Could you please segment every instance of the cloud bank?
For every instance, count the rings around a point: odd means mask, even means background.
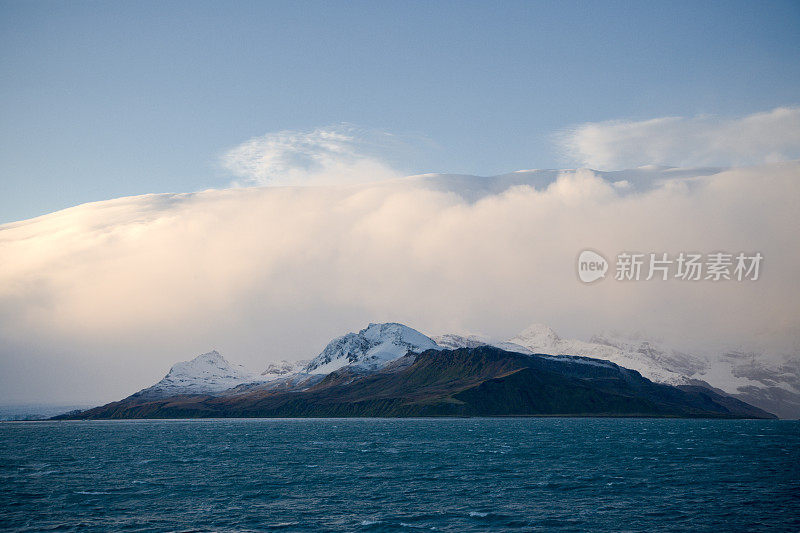
[[[783,107],[769,111],[732,119],[713,116],[681,117],[664,117],[641,121],[612,121],[584,124],[560,133],[556,139],[564,155],[580,166],[606,170],[630,168],[646,165],[691,166],[737,166],[770,163],[800,158],[800,107]]]
[[[384,162],[387,152],[396,151],[403,147],[403,141],[390,134],[344,124],[310,131],[282,131],[251,139],[227,151],[221,158],[222,166],[236,177],[234,184],[240,186],[263,185],[315,185],[357,183],[400,177],[400,173]]]
[[[0,389],[3,401],[55,400],[100,402],[119,398],[161,378],[172,363],[215,348],[233,360],[258,369],[271,360],[308,358],[318,353],[329,339],[373,321],[401,321],[430,334],[458,331],[480,332],[499,338],[508,338],[533,322],[549,323],[567,338],[585,337],[604,329],[638,330],[693,347],[707,342],[741,345],[766,339],[796,345],[800,330],[800,250],[797,246],[796,213],[800,200],[800,163],[794,162],[718,171],[660,171],[652,187],[632,192],[611,182],[623,181],[627,173],[605,174],[583,170],[555,172],[543,183],[541,173],[518,174],[513,179],[431,175],[344,186],[238,188],[186,194],[148,195],[87,204],[26,221],[0,226]],[[587,247],[612,256],[622,250],[665,252],[759,251],[765,256],[761,279],[752,283],[619,282],[579,283],[574,260]],[[338,154],[339,139],[327,150]]]

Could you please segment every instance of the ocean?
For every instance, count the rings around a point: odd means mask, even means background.
[[[25,422],[0,422],[0,529],[11,531],[522,531],[800,531],[800,421],[555,418],[458,419],[254,419]]]

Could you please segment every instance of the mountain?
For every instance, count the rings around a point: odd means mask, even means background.
[[[419,352],[439,348],[435,342],[418,331],[398,323],[371,324],[357,333],[350,333],[332,340],[318,356],[309,361],[281,361],[268,363],[264,371],[257,375],[240,365],[230,363],[216,351],[205,353],[189,361],[176,363],[161,381],[134,394],[130,398],[162,399],[174,396],[239,394],[245,391],[265,390],[301,390],[318,382],[330,372],[346,367],[352,372],[374,372],[411,351]]]
[[[231,417],[340,417],[465,416],[636,416],[736,418],[773,418],[770,414],[740,401],[701,387],[680,388],[651,382],[636,372],[607,361],[581,357],[521,354],[489,346],[450,350],[430,349],[418,354],[412,352],[374,372],[358,373],[343,367],[304,390],[248,390],[220,395],[184,396],[156,399],[133,397],[63,418],[98,419],[117,418]]]
[[[773,362],[762,353],[748,353],[726,350],[717,353],[711,352],[689,354],[660,342],[637,335],[627,335],[616,332],[609,332],[595,335],[587,342],[560,338],[548,325],[534,324],[518,335],[505,342],[492,344],[514,351],[514,345],[522,353],[538,353],[589,356],[611,361],[621,366],[635,370],[651,381],[679,386],[698,385],[719,390],[784,418],[800,419],[800,361],[792,360]]]
[[[251,372],[241,365],[230,363],[216,351],[205,353],[189,361],[176,363],[164,378],[155,384],[132,395],[132,399],[161,399],[176,396],[237,394],[248,391],[302,390],[318,382],[328,373],[345,368],[352,372],[374,372],[412,351],[418,352],[438,348],[435,342],[418,331],[398,323],[372,324],[357,333],[350,333],[332,340],[318,356],[309,361],[281,361],[268,363],[264,371],[259,374]]]
[[[449,334],[433,338],[443,346],[450,349],[491,345],[507,350],[527,354],[534,353],[593,357],[613,362],[620,366],[634,370],[653,382],[681,386],[700,386],[717,390],[784,418],[800,419],[800,361],[791,358],[781,362],[772,362],[762,353],[747,353],[735,351],[689,354],[660,342],[637,335],[627,335],[616,332],[608,332],[595,335],[588,342],[561,338],[549,325],[533,324],[522,332],[506,341],[496,342],[485,336]]]
[[[591,342],[561,339],[552,328],[542,324],[533,324],[518,335],[508,340],[503,346],[518,346],[529,352],[557,355],[570,355],[594,357],[610,361],[627,368],[635,370],[652,381],[674,385],[689,384],[686,374],[697,370],[699,363],[687,355],[672,351],[647,340],[604,337],[594,337]]]
[[[771,360],[762,352],[744,352],[736,350],[727,350],[710,356],[706,366],[695,375],[695,379],[726,391],[738,398],[776,414],[781,418],[800,419],[800,361],[795,357],[777,361]]]
[[[526,354],[571,355],[593,357],[614,362],[624,367],[636,370],[649,379],[658,382],[676,385],[686,384],[686,380],[681,376],[657,366],[646,365],[640,357],[627,357],[625,351],[606,344],[585,342],[577,340],[565,340],[558,336],[554,330],[545,324],[533,324],[517,335],[505,341],[495,341],[481,335],[465,335],[449,334],[434,338],[441,339],[450,349],[488,345],[494,346],[510,351]]]
[[[578,364],[613,369],[621,376],[635,375],[649,383],[672,386],[686,393],[711,395],[715,404],[731,408],[731,414],[762,417],[776,410],[781,417],[797,417],[796,398],[790,387],[798,387],[797,368],[787,365],[777,370],[764,367],[753,356],[746,365],[742,354],[728,354],[722,358],[728,366],[692,356],[640,337],[615,334],[595,335],[590,342],[563,339],[546,325],[535,324],[507,341],[495,342],[484,336],[448,334],[430,338],[411,328],[397,323],[371,324],[357,333],[349,333],[331,341],[318,356],[309,361],[269,363],[261,374],[251,373],[239,365],[230,364],[215,350],[189,361],[176,364],[161,381],[113,405],[113,410],[91,410],[99,416],[159,416],[163,408],[151,406],[177,403],[184,410],[190,405],[209,416],[246,416],[239,405],[240,400],[248,405],[257,400],[283,401],[287,396],[307,395],[317,399],[323,390],[361,403],[374,395],[372,390],[362,399],[363,388],[373,378],[382,383],[400,378],[413,367],[419,369],[417,354],[425,353],[429,366],[435,366],[433,358],[439,351],[446,360],[448,352],[477,351],[489,347],[500,350],[516,362],[546,359],[562,365]],[[504,379],[504,375],[467,370],[458,372],[459,379],[446,378],[444,390],[489,379]],[[390,389],[402,392],[401,396],[430,398],[428,392],[402,388],[394,381]],[[504,414],[498,403],[493,411],[474,411],[470,408],[455,409],[452,414]],[[693,416],[691,411],[667,411],[670,416]],[[218,411],[197,407],[196,402],[208,405],[219,403]],[[722,378],[731,374],[739,388]],[[362,403],[357,412],[373,412]],[[396,416],[395,410],[385,416]]]
[[[138,392],[133,396],[151,398],[162,398],[176,395],[193,394],[208,394],[221,392],[245,383],[250,383],[262,381],[261,377],[250,372],[242,366],[231,364],[215,350],[198,356],[192,360],[176,363],[164,378],[152,386]]]
[[[378,324],[370,323],[368,327],[356,333],[350,333],[332,340],[317,357],[312,360],[303,371],[307,373],[316,373],[327,374],[346,366],[356,371],[374,371],[384,367],[387,363],[405,355],[410,351],[419,352],[431,349],[438,349],[438,345],[432,339],[409,327],[398,323],[388,323]]]

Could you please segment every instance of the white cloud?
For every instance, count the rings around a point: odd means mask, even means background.
[[[239,188],[178,195],[149,195],[88,204],[0,228],[0,398],[110,401],[161,378],[172,363],[213,348],[255,369],[272,360],[313,357],[330,338],[374,321],[399,320],[430,334],[464,330],[508,338],[532,322],[546,322],[568,337],[584,337],[603,329],[641,330],[674,341],[744,342],[759,337],[796,339],[800,330],[800,250],[796,245],[796,212],[800,197],[800,162],[693,175],[690,171],[632,194],[591,171],[563,172],[549,185],[517,183],[508,187],[486,187],[482,198],[464,198],[458,181],[435,176],[349,186]],[[619,283],[609,279],[588,287],[577,280],[573,264],[579,251],[588,247],[610,255],[622,251],[760,251],[765,258],[761,280],[754,283]],[[625,172],[612,175],[615,182],[627,179]]]
[[[318,129],[306,132],[296,131],[282,131],[251,139],[227,151],[221,158],[223,167],[237,177],[234,185],[308,185],[357,183],[397,177],[402,175],[384,162],[385,152],[397,149],[403,143],[395,137],[386,133],[361,129],[346,124],[338,126]]]
[[[714,116],[680,117],[666,117],[640,121],[612,121],[584,124],[556,135],[557,141],[565,155],[578,165],[599,169],[618,169],[649,165],[686,166],[734,166],[769,163],[800,158],[800,107],[785,107],[733,119]]]

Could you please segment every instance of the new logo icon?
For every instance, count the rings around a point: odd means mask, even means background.
[[[609,266],[607,260],[601,255],[591,250],[584,250],[579,254],[577,266],[579,279],[585,283],[591,283],[600,279],[604,278]]]

